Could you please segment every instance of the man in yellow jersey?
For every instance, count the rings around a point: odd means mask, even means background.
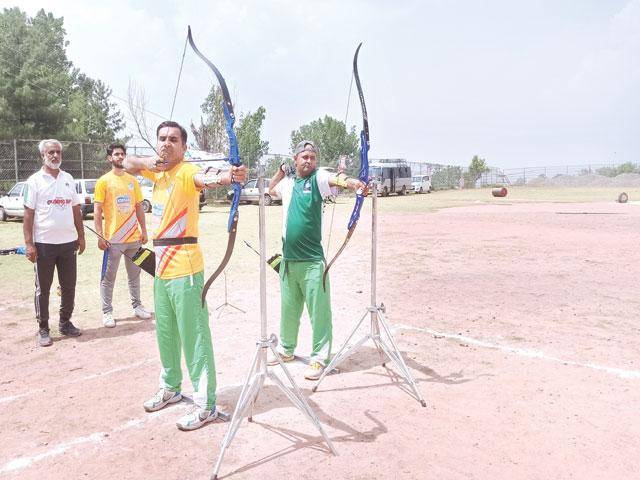
[[[156,262],[156,273],[154,292],[157,338],[162,366],[159,389],[155,396],[144,403],[145,411],[154,412],[182,399],[181,390],[182,373],[180,363],[182,349],[194,391],[194,409],[176,422],[180,430],[194,430],[217,418],[216,401],[216,375],[207,306],[202,307],[201,296],[204,284],[204,263],[202,253],[198,244],[199,194],[202,189],[229,185],[234,181],[242,183],[246,180],[246,167],[242,166],[215,173],[203,173],[197,166],[183,161],[187,146],[187,131],[175,121],[165,121],[157,127],[157,150],[159,157],[126,157],[125,165],[131,173],[139,172],[154,183],[152,205],[153,239]]]
[[[111,171],[99,178],[96,184],[94,198],[95,203],[94,224],[96,232],[106,239],[98,238],[98,246],[104,253],[101,280],[102,318],[104,327],[111,328],[117,326],[113,317],[112,297],[114,285],[121,257],[124,253],[128,282],[129,292],[135,316],[142,319],[149,319],[152,315],[143,307],[140,297],[140,269],[130,260],[141,245],[147,242],[147,235],[144,212],[142,206],[143,197],[137,179],[125,171],[123,164],[126,153],[124,145],[112,144],[107,147],[107,158],[112,167]],[[104,215],[104,231],[103,228],[103,213]]]

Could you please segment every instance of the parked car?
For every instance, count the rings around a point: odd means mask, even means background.
[[[27,182],[19,182],[4,196],[0,197],[0,221],[4,221],[9,217],[24,217],[24,189]],[[94,196],[96,179],[75,179],[76,190],[81,206],[82,217],[86,218],[88,214],[94,213]]]
[[[5,221],[10,217],[24,217],[24,202],[23,195],[26,182],[17,182],[8,193],[0,198],[0,221]]]
[[[244,183],[240,196],[240,202],[253,203],[259,203],[259,189],[257,183],[257,178]],[[267,207],[273,203],[282,203],[282,199],[279,193],[275,193],[272,196],[268,191],[269,179],[264,178],[264,203]],[[229,190],[227,194],[228,201],[233,198],[233,190]]]
[[[83,219],[87,217],[88,214],[93,214],[94,210],[94,196],[97,179],[75,179],[76,187],[76,193],[78,194],[81,204],[81,210]]]
[[[148,179],[139,175],[137,178],[140,185],[141,190],[143,197],[143,202],[142,202],[144,213],[151,213],[152,209],[153,183]],[[205,190],[200,191],[199,205],[200,211],[206,203]]]
[[[432,189],[430,175],[417,175],[412,177],[412,188],[415,193],[430,193]]]

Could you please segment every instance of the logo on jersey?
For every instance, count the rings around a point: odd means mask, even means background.
[[[159,229],[162,219],[164,212],[164,204],[158,203],[152,203],[152,230],[155,235]]]
[[[132,205],[131,204],[131,200],[129,195],[120,195],[115,198],[115,202],[117,210],[122,213],[128,213],[131,209]]]
[[[59,197],[55,197],[57,198],[51,199],[46,202],[47,204],[59,209],[64,210],[67,206],[72,204],[72,200]]]

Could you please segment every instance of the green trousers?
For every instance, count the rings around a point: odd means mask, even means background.
[[[330,282],[327,276],[326,291],[323,287],[322,280],[324,269],[324,261],[283,261],[280,267],[281,305],[281,316],[280,331],[281,351],[289,355],[293,354],[297,344],[300,321],[304,306],[306,304],[312,327],[312,351],[310,357],[311,362],[318,362],[325,365],[329,362],[332,338],[332,316],[330,300]]]
[[[216,404],[216,374],[207,307],[202,308],[201,297],[204,281],[203,271],[195,274],[168,280],[154,278],[154,297],[156,324],[156,333],[162,367],[160,378],[160,386],[169,390],[180,392],[182,379],[181,360],[181,351],[184,351],[185,361],[194,390],[193,401],[197,406],[211,410]]]

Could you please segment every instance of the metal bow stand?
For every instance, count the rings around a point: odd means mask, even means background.
[[[414,397],[426,408],[426,403],[421,395],[414,379],[404,361],[384,315],[385,309],[383,304],[377,305],[376,300],[377,250],[377,184],[374,180],[372,184],[372,232],[371,263],[371,303],[352,331],[343,345],[335,355],[318,380],[312,391],[315,392],[325,376],[338,366],[368,340],[372,341],[381,357],[385,354],[396,366],[410,387]],[[368,316],[370,317],[370,331],[358,341],[352,345],[348,344]],[[386,360],[381,366],[386,367]],[[381,326],[383,334],[381,334]]]
[[[230,307],[243,313],[246,313],[246,311],[228,302],[227,285],[226,269],[223,270],[224,290],[224,302],[215,309],[218,313],[216,319],[220,317],[225,307]]]
[[[256,344],[256,348],[248,375],[243,386],[227,431],[223,439],[220,452],[212,476],[212,480],[217,480],[224,453],[231,443],[244,417],[251,422],[253,407],[266,378],[270,379],[285,395],[317,428],[333,454],[338,455],[331,441],[291,375],[277,353],[276,348],[278,340],[275,334],[267,338],[266,304],[266,246],[265,223],[264,194],[264,161],[259,162],[258,181],[260,198],[259,202],[259,233],[260,267],[260,296],[261,330],[260,337]],[[272,370],[278,366],[273,367],[267,366],[267,354],[269,350],[279,361],[279,365],[291,386],[286,385]]]

